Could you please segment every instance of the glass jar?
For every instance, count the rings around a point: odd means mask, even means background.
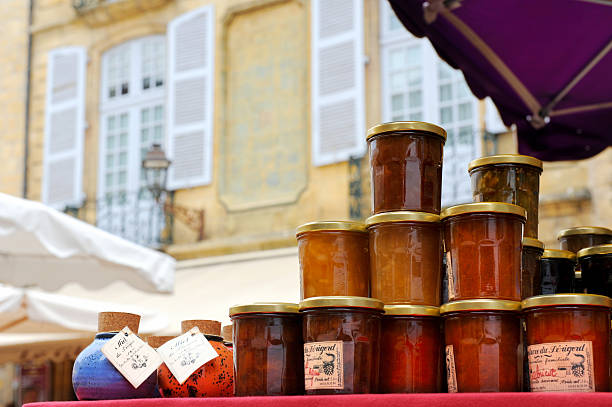
[[[522,349],[520,339],[520,302],[501,300],[478,299],[451,302],[443,305],[440,310],[444,320],[444,326],[448,389],[449,393],[456,392],[513,392],[520,391]]]
[[[439,214],[441,205],[441,191],[443,147],[446,140],[446,131],[440,127],[429,123],[412,121],[392,122],[380,124],[368,130],[367,139],[369,146],[369,151],[371,170],[371,179],[374,214],[390,211],[415,211]]]
[[[512,204],[487,202],[460,205],[447,208],[441,214],[446,252],[448,289],[450,301],[479,298],[500,299],[519,301],[521,297],[521,270],[522,234],[525,221],[525,209]]]
[[[602,227],[577,227],[561,230],[556,238],[560,241],[560,249],[570,251],[576,253],[583,248],[612,243],[612,230]]]
[[[298,227],[296,233],[298,244],[298,252],[301,275],[301,299],[317,296],[361,296],[368,297],[370,293],[370,264],[368,236],[364,223],[343,221],[333,222],[314,222],[305,224]]]
[[[523,238],[522,261],[521,295],[522,299],[541,294],[541,288],[542,281],[540,261],[544,251],[544,245],[540,240],[529,238]]]
[[[587,293],[592,294],[599,294],[608,296],[612,296],[612,244],[605,244],[582,249],[578,251],[577,256],[582,274],[582,281]]]
[[[564,250],[545,249],[541,259],[542,288],[541,293],[546,295],[550,294],[567,293],[573,293],[575,290],[575,273],[576,255],[569,251]]]
[[[440,306],[440,285],[442,253],[442,240],[440,219],[438,215],[427,213],[402,211],[400,212],[387,212],[372,216],[366,220],[369,235],[371,274],[371,295],[387,304],[418,304],[436,306]]]
[[[538,233],[539,182],[542,171],[542,162],[534,157],[512,154],[504,154],[479,158],[469,163],[468,170],[470,175],[474,202],[506,202],[526,208],[527,214],[524,236],[537,239]]]
[[[612,300],[605,296],[582,294],[558,294],[537,296],[524,300],[522,304],[526,321],[530,384],[531,392],[549,391],[584,392],[609,390],[610,321],[610,310]]]
[[[379,393],[429,393],[441,391],[442,363],[441,322],[439,316],[439,307],[416,305],[391,305],[385,307],[385,313],[382,319],[382,328],[380,362]]]
[[[381,326],[381,318],[383,311],[383,303],[376,299],[360,297],[315,297],[304,300],[299,304],[303,317],[305,391],[307,395],[376,393],[378,389],[379,361]]]
[[[256,303],[245,305],[238,305],[230,308],[230,314],[233,324],[234,389],[234,396],[259,396],[302,395],[304,390],[302,326],[301,316],[298,312],[297,304],[281,303]]]
[[[581,271],[577,271],[575,272],[574,291],[576,293],[585,293],[585,289],[584,284],[582,278],[582,273]]]

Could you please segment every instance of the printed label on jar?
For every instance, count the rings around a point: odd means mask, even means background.
[[[344,389],[343,354],[343,341],[329,341],[327,342],[313,342],[304,344],[305,390],[323,389]]]
[[[458,391],[455,366],[453,345],[447,345],[445,349],[446,351],[446,357],[447,379],[448,393],[457,393]]]
[[[528,346],[528,354],[530,385],[532,392],[595,392],[592,349],[592,341],[571,341],[539,344]]]
[[[452,270],[451,254],[450,252],[446,252],[446,270],[447,278],[448,282],[447,283],[448,297],[449,301],[455,299],[455,286],[453,268]]]

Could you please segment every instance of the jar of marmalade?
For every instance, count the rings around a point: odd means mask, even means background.
[[[443,147],[446,140],[446,131],[440,127],[429,123],[412,121],[382,123],[368,130],[367,137],[371,169],[371,179],[374,214],[390,211],[415,211],[439,214],[441,205],[441,191]]]
[[[609,297],[584,294],[558,294],[532,297],[524,300],[522,304],[526,321],[530,384],[531,392],[553,391],[558,392],[578,392],[609,391],[610,319],[610,309],[612,301]]]
[[[447,208],[441,214],[446,252],[448,288],[450,301],[457,300],[483,298],[519,301],[521,297],[521,270],[522,234],[525,221],[525,209],[512,204],[492,202],[483,202],[460,205]]]
[[[564,250],[546,249],[541,258],[542,289],[541,294],[573,293],[575,290],[575,273],[576,255],[569,251]]]
[[[296,233],[298,244],[298,253],[301,275],[301,299],[317,296],[361,296],[368,297],[370,293],[370,263],[368,235],[363,223],[344,221],[310,222],[298,227]]]
[[[373,298],[328,296],[329,297],[315,297],[304,300],[300,303],[300,310],[303,314],[304,366],[305,391],[307,395],[376,393],[378,389],[381,318],[383,311],[383,303]]]
[[[444,319],[448,392],[513,392],[520,391],[521,377],[521,360],[522,352],[520,338],[520,302],[501,300],[478,299],[452,302],[442,305],[440,311]]]
[[[522,261],[521,297],[524,298],[522,299],[541,294],[541,282],[542,278],[540,261],[544,251],[544,245],[540,240],[529,238],[523,238]]]
[[[524,236],[537,239],[538,234],[539,181],[543,166],[541,161],[533,157],[514,154],[505,154],[479,158],[469,163],[468,170],[470,175],[474,202],[504,202],[514,204],[525,208],[527,212],[527,217]]]
[[[233,322],[233,334],[234,344],[233,348],[234,366],[234,396],[241,396],[302,395],[304,390],[304,379],[302,365],[303,356],[302,323],[297,304],[283,303],[256,303],[245,305],[238,305],[230,308],[230,316]]]
[[[560,241],[560,249],[570,251],[576,253],[583,248],[612,243],[612,230],[604,227],[595,227],[586,226],[582,227],[577,227],[561,230],[556,238]]]
[[[382,328],[380,362],[379,393],[429,393],[441,391],[442,363],[442,349],[439,311],[438,307],[415,305],[391,305],[385,307],[385,313],[382,320]]]
[[[585,248],[578,251],[577,256],[580,266],[582,276],[582,280],[587,293],[592,294],[599,294],[608,296],[612,296],[612,244],[606,244]]]
[[[388,212],[375,215],[367,219],[366,223],[369,234],[371,274],[371,285],[372,297],[379,299],[386,304],[418,304],[436,306],[440,306],[440,285],[442,246],[441,226],[438,215],[422,212]]]

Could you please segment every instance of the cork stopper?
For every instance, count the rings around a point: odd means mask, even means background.
[[[187,332],[194,327],[198,327],[201,333],[209,335],[213,335],[220,336],[221,332],[221,324],[219,321],[209,320],[186,320],[181,322],[181,329],[183,334]]]
[[[119,312],[100,312],[98,315],[98,332],[118,332],[126,326],[128,326],[133,333],[137,334],[138,332],[141,316],[136,314]]]
[[[233,331],[233,326],[231,325],[227,325],[222,327],[222,334],[224,341],[231,342],[232,342],[233,338],[232,339]]]
[[[150,336],[146,338],[147,343],[152,347],[156,349],[158,348],[170,340],[175,338],[175,336]]]

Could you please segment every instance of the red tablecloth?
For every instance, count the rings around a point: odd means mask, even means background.
[[[587,407],[612,406],[612,393],[485,393],[481,394],[471,393],[463,394],[406,394],[372,395],[303,396],[277,397],[256,397],[192,399],[148,399],[71,402],[51,402],[26,404],[27,407],[186,407],[190,406],[201,407],[324,407],[332,406],[345,407],[479,407]]]

